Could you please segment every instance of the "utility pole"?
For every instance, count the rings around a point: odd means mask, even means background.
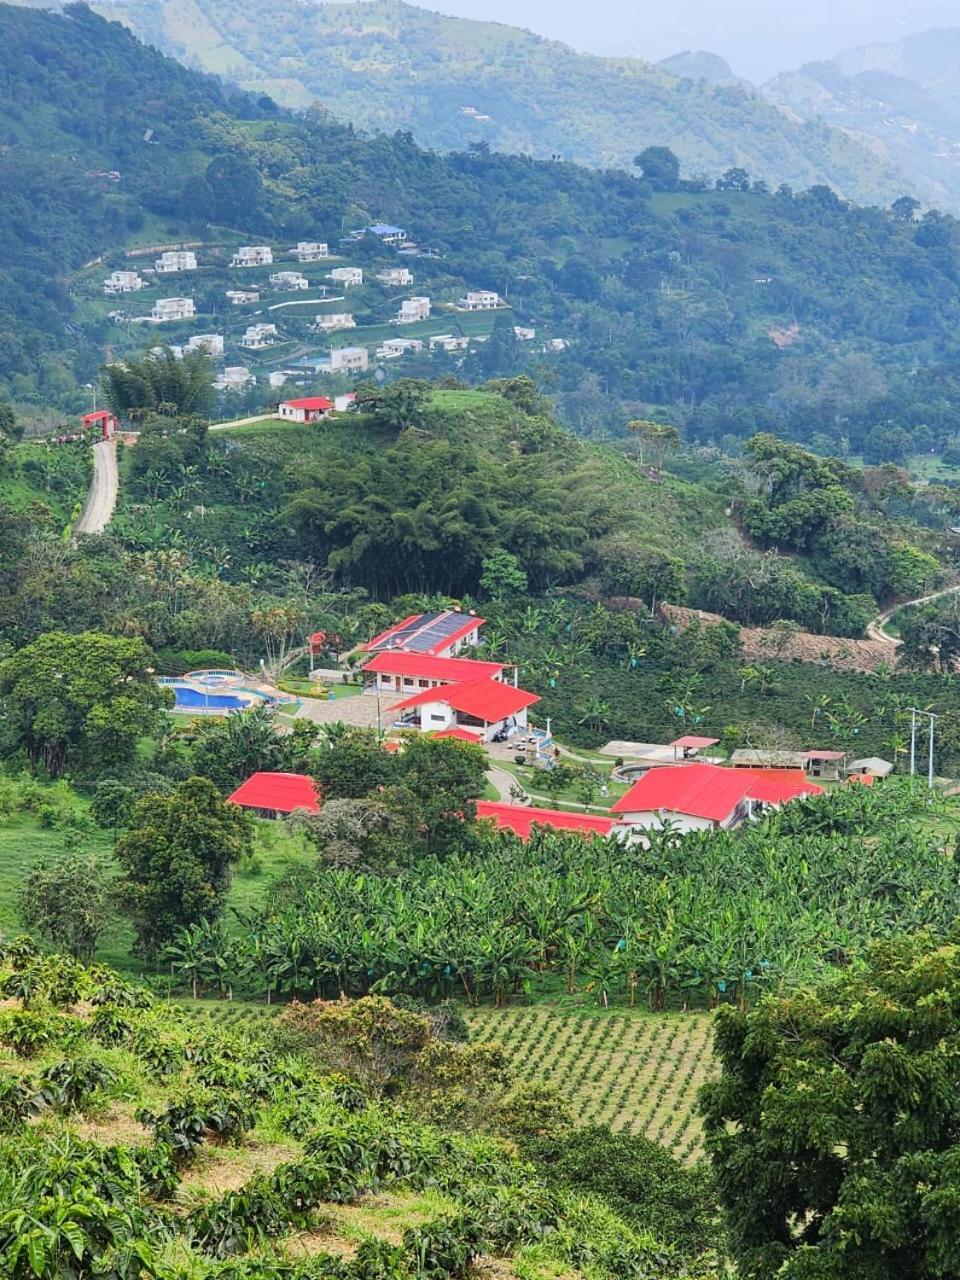
[[[911,732],[910,755],[910,775],[912,778],[915,774],[916,756],[916,713],[914,709],[911,709]]]
[[[933,791],[934,779],[935,721],[940,717],[933,713],[915,708],[911,708],[911,763],[910,772],[913,777],[916,771],[916,736],[918,717],[926,717],[929,722],[928,757],[927,778],[929,791]]]

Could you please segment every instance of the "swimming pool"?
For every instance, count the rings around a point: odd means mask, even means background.
[[[176,709],[192,710],[197,709],[224,711],[237,711],[246,710],[256,702],[264,700],[252,693],[236,694],[215,693],[180,684],[172,685],[176,701]]]

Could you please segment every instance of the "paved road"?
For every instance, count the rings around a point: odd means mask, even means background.
[[[880,614],[868,624],[866,631],[867,639],[891,642],[898,645],[902,642],[896,637],[888,633],[884,628],[894,614],[904,609],[921,605],[952,594],[960,593],[960,584],[956,584],[923,596],[894,606]]]
[[[75,527],[75,534],[101,534],[111,520],[117,502],[118,486],[118,470],[115,438],[93,444],[94,470],[91,485],[83,511]]]
[[[209,425],[208,431],[217,431],[228,430],[234,427],[268,421],[276,418],[276,412],[267,413]]]

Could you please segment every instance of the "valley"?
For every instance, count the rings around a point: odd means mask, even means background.
[[[960,1034],[960,224],[943,189],[915,182],[923,149],[947,138],[951,43],[920,40],[840,54],[832,69],[781,77],[782,92],[809,94],[810,119],[773,106],[707,52],[652,64],[589,56],[513,27],[446,17],[392,1],[0,5],[0,1274],[5,1280],[950,1280],[960,1274],[956,1043]],[[943,131],[886,153],[867,128],[893,78],[936,100]],[[841,118],[856,92],[864,129],[821,120],[825,85]]]

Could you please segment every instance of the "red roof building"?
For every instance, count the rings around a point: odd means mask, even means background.
[[[682,767],[658,767],[650,770],[610,808],[627,825],[646,828],[661,826],[665,820],[675,823],[682,830],[728,829],[738,825],[756,811],[758,806],[777,806],[803,796],[822,794],[822,789],[806,780],[801,771],[799,782],[795,777],[784,778],[783,771],[770,771],[773,776],[766,776],[760,771],[734,770],[705,763],[695,763]]]
[[[479,641],[479,630],[484,624],[484,619],[455,610],[444,610],[410,616],[395,624],[371,640],[366,647],[369,651],[376,652],[387,650],[450,658],[455,656],[467,647],[476,645]]]
[[[257,772],[240,785],[228,798],[227,802],[255,811],[262,817],[275,818],[303,809],[313,813],[318,812],[320,807],[316,784],[313,779],[306,775],[282,772]]]
[[[421,692],[397,704],[392,710],[399,713],[413,711],[417,713],[400,723],[417,723],[422,732],[462,727],[477,729],[484,740],[509,736],[526,726],[526,710],[540,700],[539,696],[494,679],[486,678],[475,681],[435,687]]]
[[[617,824],[615,819],[601,816],[493,802],[477,801],[476,811],[478,819],[492,820],[498,828],[512,831],[522,839],[528,839],[535,825],[598,836],[608,837]]]
[[[282,419],[299,423],[308,423],[322,419],[334,410],[334,403],[326,397],[306,397],[280,402],[278,406],[278,416]]]
[[[382,692],[411,694],[438,686],[490,678],[501,679],[504,664],[467,659],[447,658],[403,651],[382,650],[363,666],[362,671],[376,675],[375,687]]]

